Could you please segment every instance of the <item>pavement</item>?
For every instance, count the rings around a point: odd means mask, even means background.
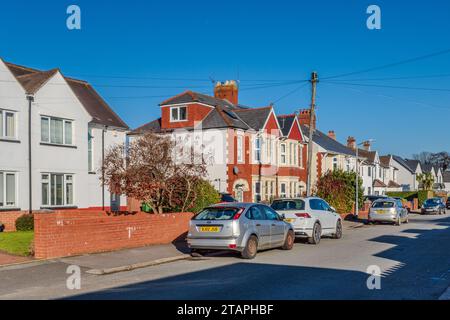
[[[93,255],[52,260],[0,268],[0,299],[197,299],[391,299],[444,299],[450,285],[450,252],[445,244],[450,242],[450,216],[426,216],[412,215],[410,223],[401,226],[383,225],[365,225],[349,221],[344,222],[344,237],[338,240],[324,238],[318,246],[311,245],[299,240],[292,251],[272,250],[260,252],[254,261],[241,260],[236,254],[229,253],[195,259],[187,257],[182,246],[150,247]],[[92,273],[92,271],[131,265],[183,255],[184,258],[167,264],[157,264],[150,267],[142,266],[126,272],[102,273]],[[81,290],[69,290],[66,283],[69,276],[67,268],[73,264],[81,267]],[[369,266],[378,266],[381,273],[381,290],[369,290],[367,286],[368,277],[367,270]]]

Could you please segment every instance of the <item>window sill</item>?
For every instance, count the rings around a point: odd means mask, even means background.
[[[42,142],[41,141],[40,145],[45,146],[49,146],[60,147],[64,148],[77,149],[77,146],[71,145],[58,144]]]
[[[0,138],[0,142],[4,142],[15,143],[21,143],[21,141],[16,139]]]
[[[98,173],[94,171],[89,171],[88,174],[91,175],[95,175]]]
[[[17,211],[21,211],[21,208],[17,208],[15,207],[11,208],[7,207],[9,208],[4,207],[0,207],[0,212],[8,212]]]
[[[42,210],[61,210],[74,209],[78,209],[78,207],[76,206],[43,206],[39,208]]]

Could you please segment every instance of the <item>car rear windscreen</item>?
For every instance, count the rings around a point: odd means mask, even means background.
[[[207,208],[203,210],[192,219],[196,220],[229,220],[233,219],[233,218],[240,209],[241,208],[228,207],[230,208]]]
[[[383,201],[376,201],[378,202],[374,202],[372,206],[374,208],[393,208],[395,204],[393,203],[395,202]]]
[[[277,211],[290,210],[304,210],[305,208],[305,202],[302,200],[284,200],[280,201],[274,201],[271,206],[271,208]]]
[[[426,200],[424,204],[428,206],[435,206],[439,205],[439,200],[437,199],[430,199]]]

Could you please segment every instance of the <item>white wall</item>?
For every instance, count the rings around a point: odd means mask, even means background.
[[[8,142],[0,139],[0,171],[11,171],[16,173],[16,203],[15,207],[24,210],[28,209],[28,190],[27,186],[28,176],[28,136],[27,132],[28,114],[28,101],[26,100],[25,91],[0,58],[0,109],[6,109],[10,111],[14,111],[16,115],[16,120],[17,142]]]

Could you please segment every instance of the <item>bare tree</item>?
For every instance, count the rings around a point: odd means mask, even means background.
[[[158,214],[177,208],[184,212],[195,203],[196,197],[196,183],[207,173],[204,163],[197,161],[178,161],[175,142],[169,138],[152,133],[148,133],[138,138],[127,146],[123,145],[115,145],[106,153],[104,164],[105,179],[101,182],[107,186],[112,193],[123,194],[141,201],[147,203],[154,213]],[[196,155],[190,155],[190,159],[199,157]]]
[[[432,155],[432,163],[437,166],[441,168],[442,168],[443,171],[446,171],[450,166],[450,154],[447,152],[443,151],[443,152],[436,153]]]
[[[413,159],[416,160],[420,161],[423,164],[432,164],[432,158],[433,154],[430,152],[422,152],[418,154],[413,154]]]

